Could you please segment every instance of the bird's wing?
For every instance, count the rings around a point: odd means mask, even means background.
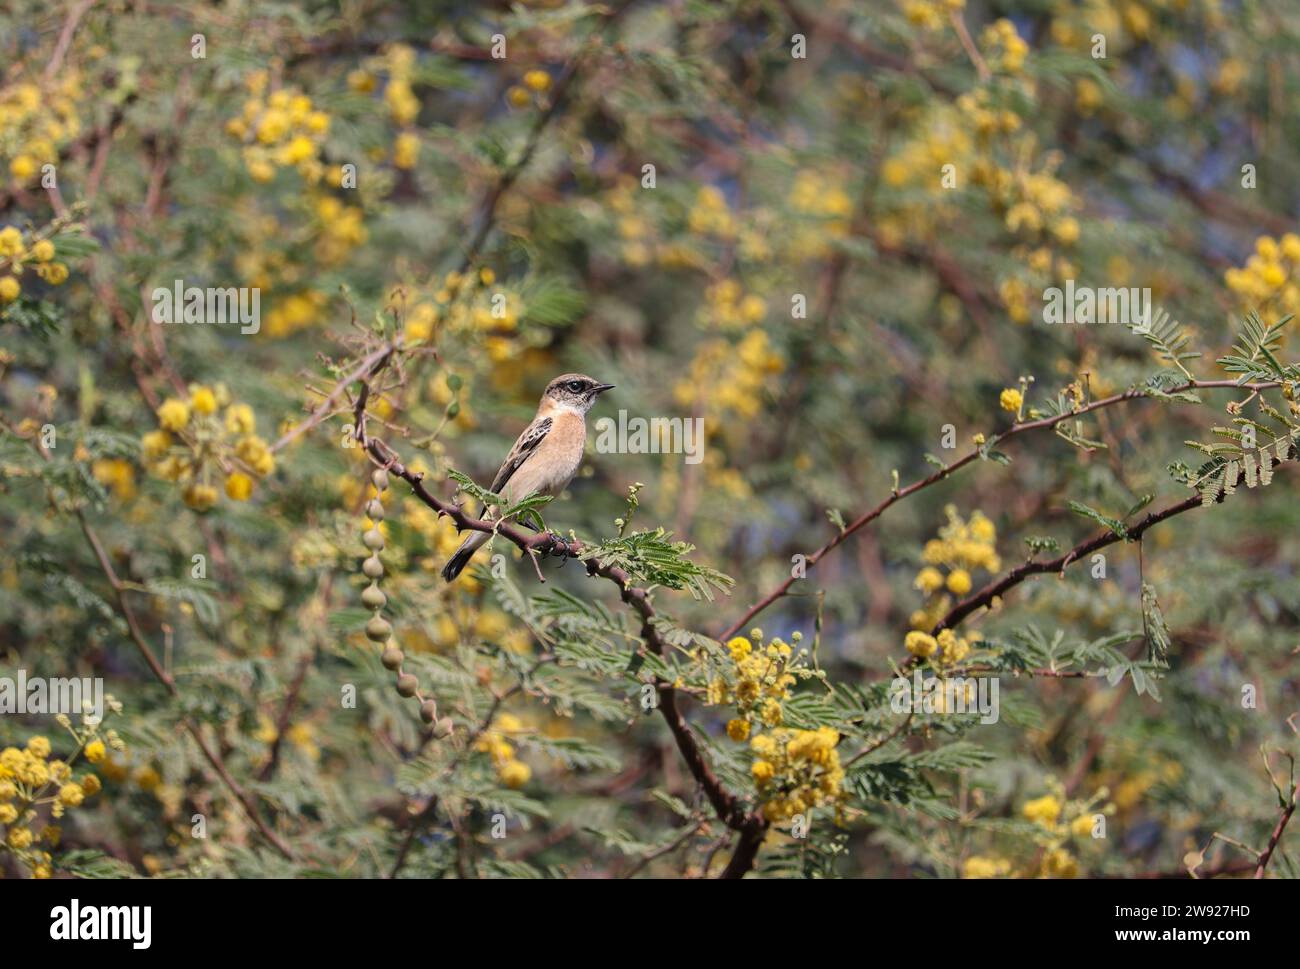
[[[519,468],[537,448],[551,430],[553,423],[551,416],[534,421],[522,432],[497,474],[490,489],[494,493],[500,494],[502,489]]]

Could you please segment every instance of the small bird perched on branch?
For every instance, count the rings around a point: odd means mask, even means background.
[[[583,455],[586,437],[585,416],[601,393],[612,389],[614,385],[599,382],[584,374],[568,373],[554,378],[546,388],[533,421],[519,436],[494,479],[490,489],[511,504],[533,493],[553,495],[562,491],[577,471]],[[476,551],[492,537],[489,532],[473,532],[442,568],[441,575],[450,583],[462,572]],[[485,517],[491,518],[497,511],[491,508]]]

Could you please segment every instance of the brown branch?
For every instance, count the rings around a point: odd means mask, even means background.
[[[1264,878],[1265,870],[1274,853],[1297,806],[1297,798],[1300,798],[1300,782],[1292,791],[1289,801],[1285,806],[1279,819],[1274,828],[1267,846],[1260,856],[1252,878],[1259,879]]]
[[[978,592],[953,606],[933,629],[933,633],[954,627],[972,613],[991,604],[993,599],[998,598],[1033,575],[1049,573],[1062,573],[1069,565],[1094,552],[1117,542],[1138,540],[1152,526],[1204,504],[1201,494],[1194,494],[1187,499],[1147,515],[1134,525],[1126,527],[1124,535],[1108,530],[1076,545],[1069,551],[1055,559],[1043,561],[1030,560],[1011,570],[1001,578],[990,583]],[[1270,455],[1268,459],[1273,468],[1283,463]],[[1219,504],[1226,498],[1226,493],[1221,493],[1214,501]]]
[[[954,462],[899,490],[850,523],[831,540],[805,559],[805,574],[826,555],[898,502],[942,480],[980,457],[980,448],[975,448]],[[1136,387],[1127,391],[1094,401],[1070,413],[1050,416],[1017,424],[1001,434],[992,436],[985,447],[990,449],[995,445],[1027,432],[1055,427],[1061,423],[1122,402],[1140,399],[1149,399],[1149,395]],[[718,639],[724,641],[734,635],[755,617],[785,595],[799,578],[792,575],[769,593],[749,607],[740,618],[719,634]],[[1228,380],[1192,381],[1166,392],[1172,394],[1194,389],[1227,388],[1257,391],[1278,386],[1277,382],[1250,383],[1242,384]]]
[[[767,821],[758,813],[748,811],[740,798],[728,790],[714,772],[677,703],[677,691],[666,681],[656,679],[660,711],[691,774],[700,785],[720,820],[741,835],[737,850],[722,877],[737,878],[749,870],[768,827]],[[582,556],[583,544],[575,539],[565,540],[552,533],[531,534],[508,522],[479,520],[469,516],[460,505],[433,496],[425,487],[422,473],[412,471],[399,461],[396,454],[378,438],[369,438],[366,447],[371,456],[392,475],[406,481],[418,499],[435,511],[450,518],[460,529],[499,534],[528,554],[542,556],[554,554],[577,558]],[[640,635],[646,646],[657,655],[667,655],[668,648],[656,625],[657,615],[647,591],[632,584],[630,575],[619,567],[590,558],[584,562],[589,575],[603,577],[616,585],[621,599],[641,618]]]

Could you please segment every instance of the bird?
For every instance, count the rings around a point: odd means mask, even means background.
[[[614,388],[614,384],[604,383],[582,373],[565,373],[551,380],[542,396],[535,417],[519,436],[493,480],[490,491],[501,496],[509,505],[533,493],[552,495],[560,493],[574,476],[582,460],[586,436],[585,416],[600,395]],[[474,531],[443,566],[440,574],[449,584],[464,570],[477,550],[492,537],[491,533]],[[491,519],[497,510],[491,508],[484,518]]]

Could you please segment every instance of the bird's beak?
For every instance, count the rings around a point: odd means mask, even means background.
[[[594,389],[595,394],[599,394],[614,389],[615,385],[611,384],[598,384]]]

